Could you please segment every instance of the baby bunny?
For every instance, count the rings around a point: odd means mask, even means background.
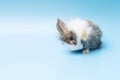
[[[72,51],[81,50],[82,50],[83,53],[89,53],[89,50],[94,49],[96,49],[100,47],[101,45],[101,41],[102,33],[99,27],[95,24],[89,20],[79,19],[81,18],[78,18],[70,20],[66,25],[62,20],[58,19],[57,18],[57,23],[56,25],[57,29],[60,34],[60,38],[64,45],[68,46],[68,49],[69,47]]]

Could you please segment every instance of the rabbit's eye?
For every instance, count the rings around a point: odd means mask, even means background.
[[[72,36],[70,39],[71,40],[73,40]]]

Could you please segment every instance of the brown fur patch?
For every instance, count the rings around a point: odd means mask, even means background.
[[[87,34],[85,28],[82,33],[81,38],[83,41],[86,41],[86,38]]]

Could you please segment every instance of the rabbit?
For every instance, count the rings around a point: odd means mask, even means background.
[[[89,53],[90,50],[92,50],[100,48],[101,44],[102,31],[101,30],[96,24],[89,20],[82,19],[78,18],[73,19],[67,22],[67,24],[65,24],[62,20],[58,18],[57,21],[56,26],[58,31],[60,35],[60,39],[63,43],[66,46],[71,50],[73,51],[82,50],[82,53],[86,54]]]

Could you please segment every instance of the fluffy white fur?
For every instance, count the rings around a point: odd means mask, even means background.
[[[82,33],[85,29],[86,33],[86,40],[87,38],[88,37],[91,30],[90,26],[89,28],[89,22],[88,24],[87,20],[79,19],[81,18],[77,18],[75,19],[70,20],[67,24],[68,28],[68,29],[73,31],[77,36],[77,45],[75,46],[64,43],[64,45],[65,45],[72,50],[79,50],[83,48],[83,44],[81,42]]]

